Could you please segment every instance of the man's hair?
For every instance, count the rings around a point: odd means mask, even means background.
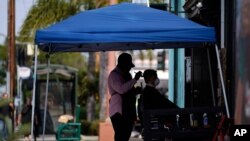
[[[144,71],[143,76],[146,83],[147,83],[149,78],[153,76],[157,76],[157,71],[152,69],[148,69]]]

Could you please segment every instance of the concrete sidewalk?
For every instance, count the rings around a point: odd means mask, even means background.
[[[81,135],[81,141],[98,141],[98,136],[89,136]],[[55,136],[56,135],[45,135],[44,138],[45,141],[56,141]],[[143,139],[135,138],[130,138],[130,140],[128,141],[143,141]],[[37,141],[43,141],[43,137],[40,135],[38,139],[37,137]],[[21,138],[23,139],[18,139],[17,141],[29,141],[27,139],[25,140],[25,138]]]
[[[87,136],[81,135],[81,141],[98,141],[98,136]],[[44,138],[45,141],[56,141],[55,135],[45,135]],[[37,141],[43,141],[43,137],[41,134],[37,139]],[[27,139],[23,138],[19,139],[16,141],[29,141]]]

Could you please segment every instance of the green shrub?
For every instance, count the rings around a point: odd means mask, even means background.
[[[91,123],[85,120],[80,120],[81,124],[81,134],[88,135],[90,133],[90,129]]]
[[[85,120],[80,120],[81,124],[81,134],[86,135],[98,135],[99,133],[99,120],[94,120],[96,121],[89,122]]]
[[[90,134],[93,135],[98,135],[99,133],[99,120],[94,120],[96,121],[91,122],[90,130]]]
[[[80,108],[80,119],[86,119],[87,118],[86,115],[87,115],[86,112],[86,107],[82,106]]]

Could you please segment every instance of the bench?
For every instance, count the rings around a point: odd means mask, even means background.
[[[59,125],[56,133],[56,140],[59,141],[63,141],[67,140],[68,141],[72,141],[81,140],[81,123],[79,123],[80,110],[80,106],[78,104],[75,109],[75,120],[72,122],[70,122],[62,124]]]

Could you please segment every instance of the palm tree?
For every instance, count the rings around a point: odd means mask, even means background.
[[[28,14],[20,30],[18,40],[21,42],[33,42],[35,33],[36,30],[44,28],[52,24],[59,22],[68,17],[75,14],[81,10],[83,6],[85,10],[86,9],[90,9],[95,7],[95,6],[92,0],[37,0],[35,6],[34,4],[28,13]],[[81,59],[82,55],[79,53],[61,53],[63,54],[56,55],[51,57],[51,62],[54,63],[68,65],[79,68],[84,67],[84,60]],[[46,61],[44,52],[43,54],[42,52],[40,56],[39,54],[39,60],[41,63],[45,63]],[[93,64],[93,59],[89,59],[89,64]],[[94,70],[90,67],[93,65],[89,65],[89,70]],[[92,111],[87,114],[94,115]],[[92,104],[86,104],[89,105],[94,105]],[[90,54],[90,58],[92,57]],[[87,72],[91,72],[93,71],[89,71]],[[91,77],[91,74],[87,74],[90,75]],[[81,79],[80,77],[79,80]]]
[[[107,106],[106,99],[107,101],[106,96],[107,80],[108,71],[107,73],[108,58],[108,53],[106,52],[101,52],[100,55],[100,70],[99,81],[100,79],[99,83],[99,87],[100,103],[100,110],[99,115],[100,121],[104,121],[106,118],[106,110]]]
[[[35,31],[38,29],[41,29],[60,21],[66,18],[79,12],[79,7],[87,0],[74,0],[70,1],[66,0],[37,0],[35,5],[33,5],[31,9],[30,9],[26,18],[23,23],[20,31],[19,32],[19,37],[16,39],[21,42],[28,42],[32,43],[34,40]],[[81,57],[80,53],[76,53],[72,54],[67,54],[65,55],[69,57],[74,59],[76,55],[79,59],[80,55]],[[42,57],[46,56],[42,53],[42,54],[39,59],[40,59],[41,63],[45,63],[46,59]],[[62,58],[61,56],[56,59],[54,60],[59,60]],[[57,58],[57,56],[53,57]]]
[[[150,69],[152,66],[152,62],[154,58],[154,55],[152,50],[147,50],[147,58],[149,59],[149,63]]]
[[[32,6],[23,24],[19,33],[20,36],[19,36],[18,40],[22,42],[33,42],[34,40],[34,35],[36,30],[44,28],[50,25],[60,21],[76,13],[79,11],[77,4],[79,4],[74,1],[58,0],[37,0],[36,4]]]
[[[100,52],[102,53],[89,54],[91,55],[95,55],[97,59],[98,57],[99,59],[99,68],[100,66],[99,73],[99,92],[100,102],[99,100],[100,106],[99,117],[100,121],[104,121],[106,117],[106,109],[107,105],[106,98],[106,92],[107,84],[106,86],[107,74],[107,62],[108,53],[106,52]],[[109,4],[109,0],[94,0],[95,5],[96,7],[94,8],[99,8],[105,6],[107,6]],[[88,62],[91,63],[93,62]],[[95,60],[97,60],[96,58]],[[89,61],[91,61],[90,59]],[[92,61],[94,61],[93,59]]]
[[[142,64],[143,65],[145,57],[144,51],[142,50],[140,50],[139,53],[139,59],[141,60]]]
[[[94,77],[97,72],[98,74],[99,69],[95,67],[97,66],[97,62],[99,65],[98,58],[100,58],[100,64],[105,64],[103,59],[103,55],[101,55],[101,57],[99,53],[91,52],[89,53],[88,66],[88,70],[87,75],[90,82],[95,82],[97,78]],[[87,121],[91,121],[95,120],[95,111],[96,107],[95,94],[94,92],[88,94],[87,101],[86,109],[87,113]],[[99,88],[100,106],[101,110],[99,112],[99,118],[104,116],[105,114],[105,110],[102,109],[106,107],[106,101],[105,103],[106,98],[107,97],[103,96],[103,89],[106,89],[100,85],[101,84],[106,80],[104,79],[102,79],[102,72],[100,69],[99,84]],[[108,0],[84,0],[85,9],[89,10],[102,7],[108,5]]]
[[[150,3],[156,3],[161,4],[159,3],[164,3],[165,0],[149,0]],[[125,2],[131,2],[133,0],[118,0],[118,3]]]
[[[118,3],[125,2],[131,2],[133,0],[118,0]]]
[[[150,3],[156,3],[157,4],[164,3],[165,0],[149,0]]]

